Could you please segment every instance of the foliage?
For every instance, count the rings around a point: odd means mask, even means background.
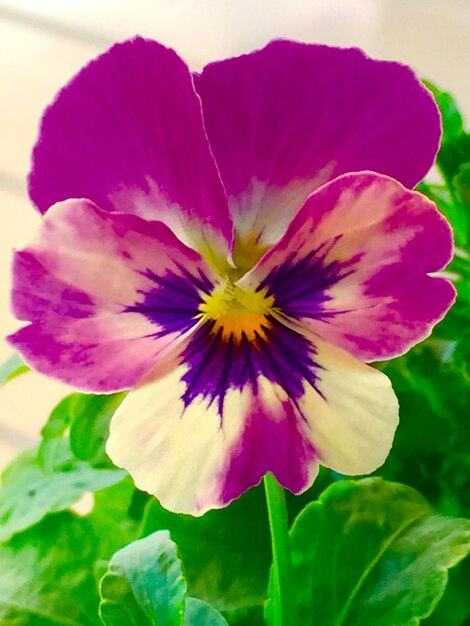
[[[88,523],[67,512],[49,516],[37,525],[18,535],[0,547],[0,623],[10,626],[97,626],[98,595],[93,577],[94,543],[97,538],[92,536]]]
[[[223,610],[234,610],[262,603],[264,598],[270,565],[270,550],[269,529],[263,491],[259,488],[252,490],[224,509],[210,511],[202,517],[197,518],[168,512],[155,500],[150,501],[146,511],[142,535],[161,529],[169,529],[173,539],[177,544],[184,564],[190,593],[213,604]]]
[[[100,616],[105,626],[183,626],[183,621],[185,626],[226,626],[226,621],[214,608],[202,601],[186,597],[187,586],[174,542],[170,538],[168,531],[158,531],[145,538],[133,542],[117,552],[110,561],[107,573],[102,578],[100,584]]]
[[[413,626],[430,613],[444,592],[448,570],[470,552],[470,520],[437,516],[423,497],[410,487],[376,478],[359,481],[341,481],[328,488],[318,501],[310,503],[298,516],[290,533],[296,608],[293,624],[314,624],[318,626],[357,626],[368,623],[378,626]],[[270,603],[266,612],[270,624]]]
[[[15,534],[28,528],[42,519],[46,514],[66,509],[78,501],[85,493],[100,490],[121,480],[125,475],[123,471],[116,469],[95,469],[88,464],[71,459],[66,453],[63,457],[63,464],[54,471],[46,474],[39,465],[36,451],[32,450],[21,454],[4,473],[0,490],[0,541],[6,541]]]

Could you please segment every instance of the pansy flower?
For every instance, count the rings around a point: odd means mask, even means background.
[[[313,483],[320,464],[348,475],[366,474],[384,463],[399,419],[397,401],[386,375],[364,363],[398,356],[427,336],[455,299],[453,286],[437,273],[451,260],[452,238],[448,224],[428,199],[410,189],[429,171],[439,144],[440,122],[434,101],[407,66],[371,59],[358,50],[276,41],[251,54],[213,63],[194,76],[174,52],[154,42],[138,38],[115,46],[84,68],[60,93],[45,113],[33,157],[29,194],[44,218],[35,242],[15,254],[12,303],[15,315],[28,323],[9,338],[28,364],[77,388],[98,393],[130,390],[113,419],[107,449],[112,460],[129,471],[138,487],[156,495],[168,509],[196,514],[228,504],[270,471],[285,488],[299,494]]]

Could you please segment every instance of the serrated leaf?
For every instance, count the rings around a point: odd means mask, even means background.
[[[98,626],[98,596],[92,572],[93,556],[93,541],[87,521],[78,519],[68,512],[50,516],[32,529],[15,537],[8,543],[0,546],[0,623],[5,626]]]
[[[60,467],[49,473],[44,472],[38,460],[37,451],[33,450],[23,453],[4,471],[0,489],[0,541],[6,541],[13,535],[37,523],[48,513],[64,510],[73,504],[87,491],[98,491],[121,480],[126,474],[121,470],[110,470],[94,469],[88,464],[70,459],[67,448],[67,442],[63,441],[63,462]]]
[[[184,619],[184,626],[228,626],[228,624],[224,617],[214,608],[206,602],[193,598],[187,598]]]
[[[7,361],[0,366],[0,386],[31,370],[27,365],[26,366],[17,354],[13,354]]]
[[[359,481],[341,481],[328,488],[319,500],[308,505],[297,519],[291,531],[291,545],[293,564],[293,588],[297,589],[297,614],[292,624],[312,624],[319,626],[362,626],[367,623],[377,626],[415,626],[432,611],[445,589],[448,569],[465,557],[470,550],[470,521],[435,515],[425,499],[418,492],[406,486],[373,478]]]
[[[186,585],[176,551],[176,546],[171,540],[168,531],[159,531],[143,539],[135,541],[119,551],[112,558],[107,571],[100,584],[100,616],[105,626],[181,626],[183,622],[186,589]]]

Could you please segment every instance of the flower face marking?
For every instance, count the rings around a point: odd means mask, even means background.
[[[194,77],[175,53],[154,42],[137,38],[114,47],[81,71],[60,93],[44,116],[29,181],[31,197],[45,217],[34,243],[14,256],[12,304],[16,316],[27,323],[9,339],[29,365],[81,389],[102,393],[126,389],[130,391],[113,418],[107,450],[114,463],[129,470],[138,487],[154,494],[171,510],[196,514],[227,504],[271,471],[284,486],[297,494],[311,485],[321,464],[349,475],[369,473],[382,464],[390,448],[398,419],[398,404],[387,377],[363,363],[399,355],[427,336],[454,301],[454,287],[438,274],[452,256],[452,233],[432,202],[411,189],[429,169],[439,145],[440,122],[435,103],[410,70],[400,64],[369,59],[361,52],[277,40],[255,53],[211,64]]]
[[[202,321],[211,323],[211,334],[220,336],[221,341],[225,342],[232,341],[238,345],[245,339],[253,344],[267,340],[266,332],[273,326],[270,321],[274,308],[274,296],[269,296],[262,290],[258,291],[242,289],[229,279],[225,284],[217,287],[211,294],[204,297],[203,302],[199,308]]]

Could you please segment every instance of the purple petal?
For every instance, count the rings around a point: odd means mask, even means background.
[[[12,305],[15,316],[30,323],[8,338],[26,362],[39,371],[82,389],[103,392],[131,388],[154,366],[168,367],[180,342],[196,327],[201,293],[212,291],[215,276],[199,254],[183,245],[163,223],[146,221],[136,216],[103,212],[89,201],[71,200],[54,206],[45,216],[38,235],[32,246],[15,254]]]
[[[387,177],[369,173],[343,175],[312,194],[291,223],[285,235],[238,284],[244,288],[266,289],[283,315],[298,320],[324,340],[343,348],[365,361],[389,358],[401,354],[430,334],[433,327],[445,314],[455,299],[455,290],[449,281],[429,274],[439,271],[450,261],[453,249],[451,228],[434,204],[421,194],[407,190],[397,182]]]
[[[222,257],[226,256],[232,239],[232,226],[225,196],[203,127],[200,102],[194,91],[192,80],[187,67],[174,52],[156,43],[138,37],[113,47],[81,70],[59,94],[44,114],[37,144],[34,151],[29,183],[30,195],[41,212],[46,212],[52,204],[70,198],[89,198],[104,210],[125,212],[164,221],[180,236],[205,252],[207,247],[215,247]]]
[[[278,239],[306,197],[319,186],[344,173],[362,170],[371,170],[392,176],[410,188],[423,178],[432,164],[438,148],[440,135],[440,119],[434,100],[409,68],[394,62],[372,60],[356,49],[343,49],[285,41],[273,41],[263,49],[240,57],[210,64],[194,81],[202,100],[206,128],[229,199],[231,211],[241,240],[256,241],[261,246],[271,244]]]

